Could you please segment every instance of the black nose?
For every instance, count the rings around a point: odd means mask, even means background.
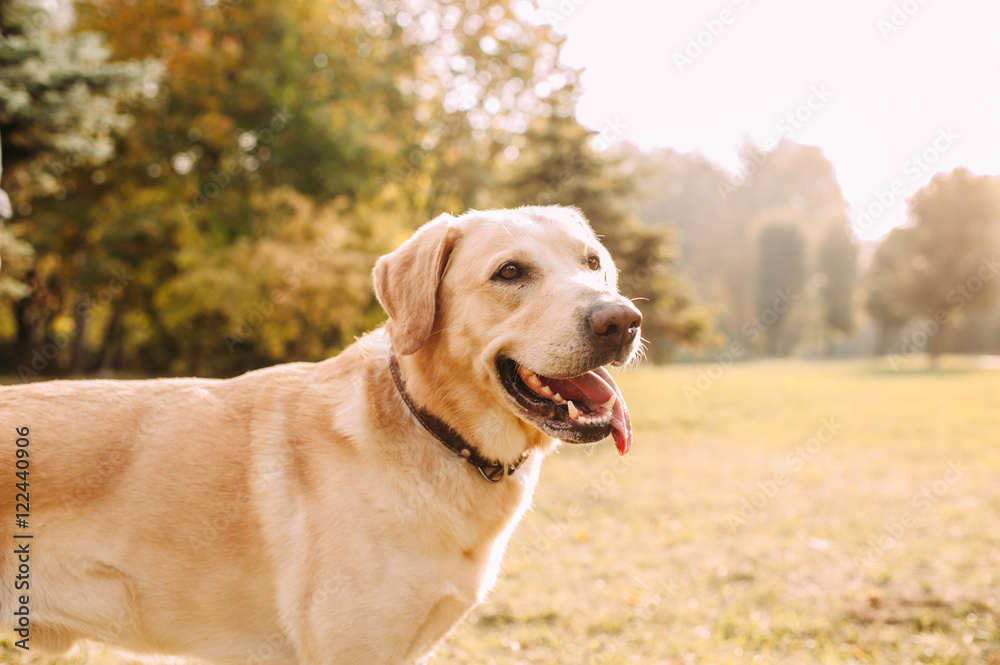
[[[642,321],[642,314],[631,302],[624,299],[601,303],[593,307],[588,317],[589,328],[603,343],[616,348],[620,348],[627,344],[631,343],[638,334]]]

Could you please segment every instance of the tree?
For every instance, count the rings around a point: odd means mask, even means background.
[[[0,124],[7,188],[13,196],[15,205],[25,214],[30,213],[30,201],[37,196],[66,196],[63,178],[68,171],[86,164],[106,162],[113,154],[112,132],[128,126],[129,115],[116,109],[119,102],[133,102],[142,96],[145,86],[155,85],[160,72],[155,63],[111,62],[101,36],[92,33],[66,34],[66,28],[58,25],[62,18],[58,12],[44,7],[36,0],[7,0],[0,5]]]
[[[0,4],[0,144],[4,160],[0,192],[9,191],[14,209],[23,217],[5,228],[0,214],[0,248],[9,265],[0,281],[0,335],[14,339],[18,355],[25,356],[30,348],[42,342],[48,322],[43,301],[57,302],[47,287],[50,276],[58,271],[55,265],[36,260],[37,241],[31,238],[33,202],[42,197],[65,198],[74,191],[75,183],[66,176],[76,169],[84,169],[107,161],[113,153],[112,133],[127,126],[130,116],[118,110],[117,105],[137,101],[147,86],[155,86],[160,71],[154,63],[110,62],[101,37],[92,33],[68,34],[58,10],[50,11],[34,0],[8,0]]]
[[[819,246],[826,220],[844,215],[846,204],[832,166],[819,148],[782,140],[769,152],[748,144],[741,151],[742,164],[737,174],[731,175],[698,154],[682,154],[672,150],[659,150],[639,158],[641,187],[647,198],[638,210],[642,220],[649,225],[669,223],[678,230],[679,267],[689,272],[698,297],[716,306],[719,329],[731,339],[741,339],[748,323],[753,327],[756,305],[757,268],[752,253],[746,250],[756,241],[759,222],[775,210],[786,210],[797,215],[810,254]]]
[[[534,203],[531,187],[509,186],[547,161],[563,139],[535,143],[535,137],[561,135],[575,151],[591,137],[573,118],[575,74],[559,63],[560,38],[550,28],[525,21],[512,0],[501,0],[481,9],[463,0],[407,2],[308,0],[241,2],[163,2],[159,0],[84,0],[78,4],[79,30],[101,34],[115,60],[155,57],[165,70],[162,84],[149,89],[148,103],[117,107],[132,121],[109,132],[119,156],[111,163],[86,163],[62,176],[63,197],[38,202],[22,233],[37,249],[31,295],[18,302],[16,341],[0,351],[17,366],[47,334],[69,335],[73,342],[51,366],[88,372],[103,369],[158,373],[230,374],[277,361],[321,359],[333,353],[383,316],[369,289],[370,264],[434,214],[478,207]],[[619,186],[611,163],[593,156],[590,183],[577,182],[581,203],[610,237],[625,238],[629,227],[601,209],[602,186]],[[661,260],[651,281],[663,294],[681,299],[664,280],[670,257],[665,234],[658,234]],[[318,263],[313,252],[329,239],[336,251]],[[656,244],[641,240],[637,255]],[[108,280],[120,280],[106,300]]]
[[[820,245],[817,261],[819,271],[825,277],[819,292],[822,301],[823,319],[827,341],[827,355],[832,356],[834,352],[834,340],[838,334],[843,335],[849,334],[854,329],[854,299],[856,282],[858,250],[853,238],[846,218],[841,217],[830,220]]]
[[[208,254],[195,250],[179,257],[179,273],[156,291],[152,309],[167,333],[175,340],[176,355],[172,362],[165,359],[167,372],[230,375],[251,367],[272,364],[291,358],[324,358],[334,349],[349,345],[357,332],[373,325],[367,315],[371,293],[369,271],[378,254],[389,249],[365,240],[371,235],[372,220],[362,221],[344,214],[343,205],[332,202],[323,205],[288,186],[254,195],[249,204],[256,218],[277,222],[274,235],[244,236]]]
[[[4,190],[0,188],[0,268],[3,264],[2,255],[9,257],[6,262],[7,268],[5,272],[0,269],[0,302],[7,300],[18,300],[28,295],[29,289],[23,280],[34,258],[33,249],[26,243],[12,235],[6,235],[4,229],[4,223],[12,214],[9,197]],[[0,176],[2,176],[2,154],[0,154]],[[0,336],[4,331],[0,330]]]
[[[879,248],[870,275],[869,310],[884,326],[901,326],[920,318],[928,340],[926,347],[933,363],[944,350],[951,326],[963,326],[967,312],[987,307],[995,303],[1000,295],[999,280],[995,280],[995,257],[1000,247],[1000,178],[974,175],[962,167],[948,174],[938,174],[909,200],[910,221],[907,226],[893,231]]]
[[[721,190],[730,208],[730,213],[737,223],[758,225],[772,214],[768,211],[784,210],[783,216],[796,218],[807,255],[814,255],[821,241],[828,219],[845,216],[846,204],[832,165],[818,147],[799,144],[783,138],[772,150],[765,151],[749,143],[741,150],[742,165],[729,184],[736,190]],[[735,293],[742,293],[748,302],[752,302],[752,294],[747,287],[762,280],[758,261],[756,278],[746,262],[742,267],[743,275],[734,272],[729,278]],[[804,302],[797,305],[794,318],[806,324],[822,328],[819,302]],[[792,344],[791,332],[785,323],[781,323],[773,336],[768,335],[768,343]],[[742,251],[752,236],[732,234],[741,244],[732,251]],[[808,293],[801,294],[803,298],[812,301],[816,294],[811,288]]]
[[[803,213],[808,225],[802,230],[816,236],[827,219],[843,214],[847,206],[832,166],[819,147],[802,145],[783,138],[769,153],[751,144],[745,145],[741,151],[742,166],[739,173],[729,181],[734,190],[722,189],[722,194],[735,210],[753,214],[772,208],[786,208]]]
[[[5,221],[12,216],[12,208],[10,199],[8,193],[0,186],[0,268],[2,268],[2,252],[4,233],[3,227]],[[0,148],[0,182],[2,182],[2,148]],[[0,270],[0,279],[3,279],[2,274]],[[2,136],[0,136],[0,144],[2,144]]]
[[[793,213],[778,211],[773,211],[764,215],[758,240],[757,281],[757,302],[760,321],[765,330],[766,352],[770,355],[786,355],[790,352],[791,344],[785,329],[794,300],[801,299],[806,276],[806,243],[799,216]]]
[[[875,353],[881,356],[893,349],[892,339],[911,318],[917,303],[916,275],[911,266],[914,250],[912,233],[905,229],[898,228],[892,230],[876,249],[867,277],[867,292],[866,309],[878,326]]]
[[[931,318],[942,316],[939,332],[931,337],[928,349],[933,361],[943,352],[948,333],[953,324],[963,325],[966,312],[983,308],[996,302],[1000,291],[991,262],[1000,247],[1000,178],[974,175],[961,167],[948,175],[940,174],[914,196],[910,204],[910,212],[914,222],[913,231],[920,253],[915,255],[911,265],[919,274],[918,282],[920,305],[915,314]]]
[[[653,229],[669,229],[674,239],[677,268],[690,278],[692,298],[715,304],[714,322],[730,339],[739,336],[741,325],[752,315],[753,305],[752,275],[753,269],[752,259],[746,249],[749,234],[747,220],[734,218],[729,206],[718,193],[717,185],[727,177],[722,169],[697,153],[686,154],[670,149],[662,149],[641,154],[636,149],[625,155],[634,163],[637,185],[633,199],[638,201],[636,214],[644,225]]]

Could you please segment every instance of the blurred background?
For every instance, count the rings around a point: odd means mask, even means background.
[[[1000,151],[995,76],[1000,49],[969,35],[1000,20],[997,9],[926,8],[918,3],[803,10],[792,5],[759,9],[746,0],[719,3],[718,12],[645,3],[558,2],[313,2],[3,0],[0,105],[4,189],[11,195],[13,216],[3,230],[0,294],[0,358],[19,378],[94,373],[231,375],[276,362],[327,358],[382,319],[367,277],[374,259],[440,211],[555,203],[579,206],[604,238],[622,271],[622,292],[645,300],[646,332],[653,361],[727,358],[1000,353],[1000,280],[995,280],[1000,202]],[[930,49],[930,36],[956,50]]]
[[[636,447],[620,462],[605,447],[566,448],[546,466],[536,505],[510,546],[505,573],[494,595],[459,630],[434,662],[615,663],[1000,663],[1000,463],[997,406],[1000,401],[1000,5],[973,1],[853,0],[820,6],[783,0],[697,3],[591,0],[0,0],[0,125],[3,187],[11,202],[0,240],[0,382],[13,383],[73,376],[230,376],[274,363],[328,358],[385,319],[369,284],[373,262],[439,213],[549,203],[579,206],[617,260],[623,294],[641,299],[649,361],[619,379],[636,422]]]

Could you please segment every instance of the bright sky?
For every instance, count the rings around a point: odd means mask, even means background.
[[[621,136],[643,148],[670,147],[686,152],[696,150],[731,170],[737,167],[737,149],[749,137],[759,145],[782,137],[821,147],[833,166],[851,208],[851,219],[860,238],[871,241],[906,221],[905,200],[937,173],[963,165],[980,174],[1000,174],[1000,3],[993,0],[843,0],[836,2],[803,2],[799,0],[719,0],[700,2],[637,0],[541,0],[542,17],[568,36],[562,60],[571,67],[586,67],[578,115],[582,123],[597,130],[616,120],[626,125]],[[868,209],[871,217],[859,220],[859,212]],[[799,118],[790,123],[785,116],[798,112]]]

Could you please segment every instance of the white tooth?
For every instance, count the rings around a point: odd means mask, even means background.
[[[551,400],[558,404],[563,404],[567,401],[558,393],[552,396]]]
[[[573,402],[568,400],[567,403],[570,417],[574,420],[579,421],[580,417],[579,412]]]
[[[543,384],[536,374],[532,374],[528,376],[529,383],[536,387],[541,387]]]
[[[521,369],[524,375],[528,377],[534,376],[535,374],[532,370],[525,368],[522,367]]]
[[[615,404],[617,399],[617,395],[613,393],[608,401],[601,405],[602,408],[609,410],[611,410]]]
[[[551,398],[554,394],[550,387],[548,386],[542,386],[540,390],[541,393],[547,397]]]

